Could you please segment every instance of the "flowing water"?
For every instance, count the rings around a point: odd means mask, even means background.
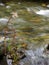
[[[20,65],[28,65],[26,64],[31,65],[49,65],[49,55],[44,54],[43,52],[45,48],[46,45],[49,44],[49,7],[46,7],[49,5],[43,6],[42,7],[42,3],[36,3],[32,2],[34,3],[27,2],[29,3],[25,2],[21,2],[23,3],[19,2],[17,3],[7,3],[7,5],[3,4],[4,3],[0,3],[0,28],[4,27],[4,25],[6,25],[8,20],[11,15],[11,13],[14,13],[16,15],[11,17],[13,17],[10,21],[11,24],[12,22],[13,27],[16,28],[17,34],[17,41],[20,42],[24,42],[28,44],[28,49],[30,49],[25,51],[26,57],[26,58],[20,61]],[[2,41],[5,39],[1,40]]]

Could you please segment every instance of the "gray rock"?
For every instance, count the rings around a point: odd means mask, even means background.
[[[7,24],[8,20],[7,18],[0,18],[0,23],[3,24]]]

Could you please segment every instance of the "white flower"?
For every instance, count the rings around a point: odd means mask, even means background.
[[[17,12],[13,12],[11,13],[13,18],[18,17],[18,16]]]
[[[0,37],[0,42],[4,41],[5,37]]]

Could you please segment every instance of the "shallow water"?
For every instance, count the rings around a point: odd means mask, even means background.
[[[6,6],[2,4],[2,6],[0,3],[0,28],[3,27],[4,27],[5,23],[7,23],[8,20],[11,15],[11,13],[15,12],[16,16],[15,14],[15,18],[13,15],[13,17],[10,21],[11,24],[12,22],[13,27],[16,28],[17,34],[17,41],[20,42],[24,42],[28,44],[28,49],[32,50],[25,53],[28,53],[26,54],[27,56],[27,58],[25,58],[25,59],[21,61],[21,65],[28,65],[26,64],[31,65],[45,65],[46,62],[46,65],[49,65],[49,59],[47,59],[46,55],[43,55],[43,51],[45,47],[44,46],[49,43],[49,9],[45,6],[44,8],[41,4],[43,3],[33,3],[27,2],[29,3],[25,2],[19,3],[21,2],[17,3],[7,3],[7,5]],[[35,51],[35,52],[32,51],[36,50]],[[35,53],[36,56],[34,56]],[[29,55],[27,54],[30,53]]]

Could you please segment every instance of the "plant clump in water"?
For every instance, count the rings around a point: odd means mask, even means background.
[[[4,26],[4,28],[2,30],[4,35],[3,48],[2,50],[4,51],[0,53],[0,54],[4,53],[4,54],[7,58],[12,60],[12,65],[18,64],[20,59],[23,59],[25,56],[24,51],[20,50],[22,49],[26,49],[27,48],[27,44],[25,43],[17,43],[16,40],[16,33],[15,28],[10,29],[9,30],[8,25],[10,22],[10,18],[11,20],[12,16],[15,16],[15,12],[9,19],[6,26]],[[6,38],[10,35],[7,33],[12,32],[14,33],[9,33],[12,35],[10,37],[13,39],[10,41],[11,40],[7,41],[6,42]],[[8,41],[8,45],[7,43]],[[10,38],[9,37],[9,39],[10,39]]]

